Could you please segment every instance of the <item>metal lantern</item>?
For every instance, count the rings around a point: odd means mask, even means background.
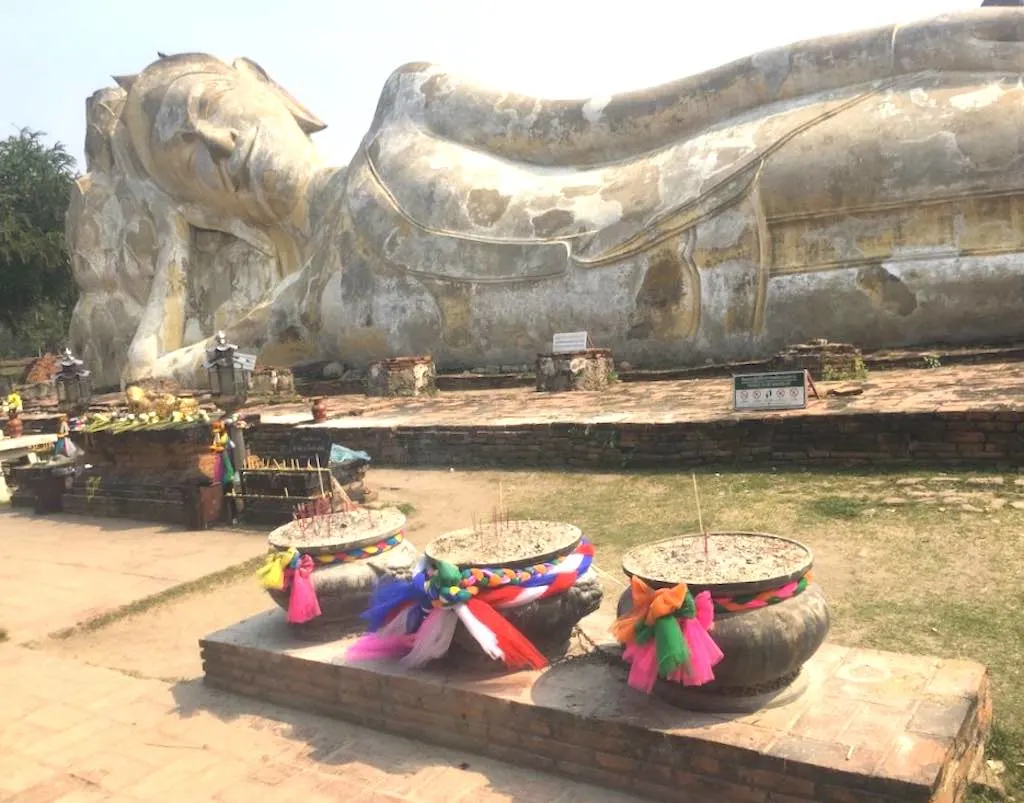
[[[82,360],[75,358],[70,349],[66,347],[60,364],[61,368],[55,379],[56,389],[59,404],[62,408],[75,409],[86,408],[92,399],[91,372],[85,368]]]
[[[207,350],[206,366],[212,391],[215,396],[245,399],[252,382],[252,375],[255,364],[255,356],[239,353],[236,345],[228,343],[224,332],[217,332],[214,347]]]

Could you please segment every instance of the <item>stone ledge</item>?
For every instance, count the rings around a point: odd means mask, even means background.
[[[206,681],[210,686],[336,717],[386,731],[483,754],[515,764],[558,773],[658,800],[763,803],[904,803],[964,800],[969,769],[980,759],[992,717],[987,671],[978,664],[825,645],[807,666],[811,689],[801,699],[782,707],[741,717],[687,713],[627,689],[624,667],[600,655],[571,660],[542,671],[503,676],[428,671],[411,674],[380,664],[347,665],[343,656],[349,639],[312,646],[293,641],[280,612],[271,610],[201,640]]]
[[[273,459],[286,454],[328,454],[332,441],[372,454],[376,466],[490,467],[513,468],[572,467],[595,469],[682,468],[731,462],[748,465],[857,466],[906,464],[946,466],[983,465],[1010,467],[1024,465],[1024,411],[965,410],[953,412],[874,412],[728,418],[697,422],[619,421],[537,421],[512,424],[393,424],[372,420],[328,421],[311,428],[275,423],[259,423],[246,434],[251,451]]]

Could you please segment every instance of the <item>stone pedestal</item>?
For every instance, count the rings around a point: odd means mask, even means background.
[[[353,514],[340,513],[317,517],[323,520],[333,519],[338,526],[322,527],[316,532],[305,531],[301,522],[293,521],[274,530],[267,539],[272,550],[294,548],[312,557],[317,564],[311,577],[322,613],[310,622],[288,625],[293,634],[302,640],[317,641],[335,639],[364,628],[366,624],[361,618],[378,583],[387,578],[407,580],[413,575],[420,556],[416,548],[402,537],[400,542],[386,549],[373,549],[379,544],[401,534],[406,522],[405,516],[396,509],[390,508],[379,511],[360,510]],[[290,597],[289,590],[269,590],[270,596],[286,612]],[[336,561],[325,565],[321,561],[328,556],[335,556]],[[343,561],[336,558],[343,554],[347,556]]]
[[[271,397],[282,396],[289,397],[295,395],[295,387],[293,374],[290,370],[278,368],[264,368],[254,372],[252,376],[252,386],[249,393],[249,397]]]
[[[822,339],[805,344],[789,346],[777,355],[772,362],[771,369],[779,371],[808,370],[814,380],[842,380],[864,378],[866,371],[860,349],[851,344],[841,343],[832,343]]]
[[[578,391],[598,391],[607,388],[614,379],[614,361],[611,351],[607,349],[586,349],[586,350],[563,354],[539,354],[536,363],[536,391],[555,392]]]
[[[179,426],[158,425],[127,431],[103,430],[79,433],[74,440],[84,451],[92,468],[79,474],[64,496],[65,512],[165,522],[202,530],[221,519],[223,508],[223,491],[216,483],[217,464],[221,457],[211,450],[212,433],[209,423],[197,423]]]
[[[58,513],[64,511],[63,496],[74,480],[75,466],[73,462],[63,460],[55,463],[40,463],[16,467],[12,472],[12,476],[17,476],[17,488],[24,493],[23,504],[32,506],[36,514]]]
[[[368,370],[366,392],[368,396],[386,397],[395,396],[419,396],[435,392],[436,369],[433,358],[429,356],[400,357],[370,362]]]
[[[35,382],[27,385],[20,389],[20,394],[25,404],[52,401],[56,401],[57,397],[55,382],[51,381],[49,382]]]

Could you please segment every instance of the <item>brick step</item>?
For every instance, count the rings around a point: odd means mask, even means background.
[[[120,500],[95,496],[91,500],[84,496],[68,493],[62,497],[63,512],[80,515],[103,516],[180,524],[185,522],[187,512],[183,503],[163,500]]]

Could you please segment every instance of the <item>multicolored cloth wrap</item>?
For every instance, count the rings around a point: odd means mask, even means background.
[[[347,649],[348,660],[398,660],[404,667],[417,668],[445,655],[450,647],[457,625],[461,622],[487,655],[503,662],[508,669],[543,668],[548,662],[536,647],[498,611],[517,607],[568,591],[589,569],[594,557],[594,548],[585,538],[572,553],[557,560],[523,569],[460,569],[451,563],[439,562],[434,568],[423,562],[410,580],[385,582],[378,586],[363,617],[367,620],[369,632]]]
[[[364,559],[378,555],[393,549],[404,541],[404,532],[399,532],[389,538],[372,545],[330,554],[322,554],[313,556],[314,562],[320,567],[332,565],[339,563],[347,563]]]
[[[708,632],[713,625],[714,608],[709,591],[702,591],[695,598],[684,584],[662,589],[652,589],[641,579],[633,577],[631,581],[632,609],[613,624],[612,631],[618,641],[625,646],[623,657],[630,665],[628,684],[650,695],[657,678],[690,686],[704,685],[714,679],[713,667],[725,657]]]
[[[712,598],[715,613],[734,613],[758,609],[780,603],[802,594],[813,580],[811,572],[808,572],[801,577],[781,587],[753,594],[728,596],[717,596]]]
[[[210,449],[219,456],[215,466],[215,481],[224,486],[233,484],[236,474],[229,451],[235,446],[226,429],[223,425],[219,427],[214,426],[213,439]]]
[[[267,556],[264,564],[255,573],[264,588],[283,591],[290,590],[287,620],[294,624],[302,624],[322,614],[312,579],[312,573],[317,568],[364,559],[389,551],[404,541],[404,533],[400,532],[374,545],[326,555],[313,555],[301,552],[294,547],[271,551]]]

